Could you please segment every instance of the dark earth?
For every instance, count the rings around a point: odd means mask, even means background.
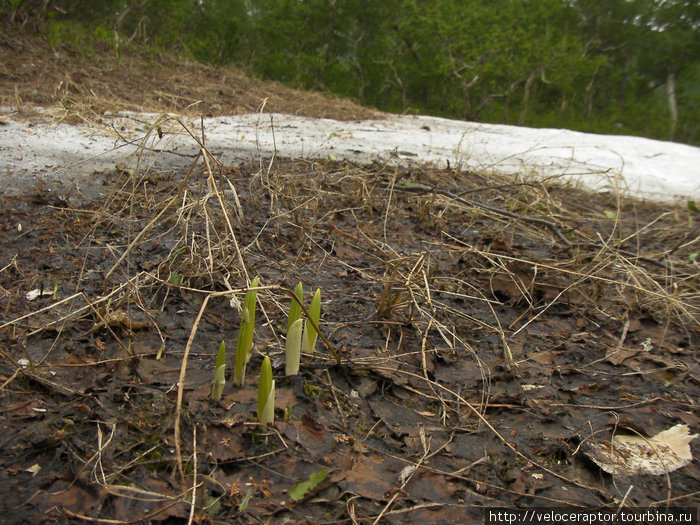
[[[499,507],[698,507],[700,469],[695,461],[666,475],[609,475],[586,455],[592,444],[606,444],[617,434],[653,435],[681,423],[698,433],[700,302],[697,259],[699,215],[687,203],[661,204],[584,191],[520,177],[500,178],[456,170],[262,158],[233,166],[219,166],[206,149],[196,162],[181,170],[136,172],[118,169],[99,179],[101,198],[59,193],[41,182],[0,205],[0,520],[4,523],[483,523],[485,509]],[[0,97],[16,119],[31,115],[33,105],[62,106],[71,118],[116,109],[221,114],[255,111],[266,97],[268,110],[348,120],[379,114],[350,102],[254,80],[233,69],[216,69],[138,49],[117,58],[109,47],[50,49],[43,39],[6,27],[0,38]],[[303,355],[299,376],[284,377],[284,343],[291,288],[303,282],[306,306],[317,286],[322,290],[321,330],[330,345],[318,341],[315,354]],[[253,352],[244,387],[233,385],[232,370],[240,316],[236,305],[255,276],[261,277]],[[258,372],[264,355],[271,356],[276,382],[275,423],[264,432],[256,418]],[[227,382],[220,402],[209,399],[219,342],[227,343]],[[311,478],[319,481],[300,493],[290,488]]]

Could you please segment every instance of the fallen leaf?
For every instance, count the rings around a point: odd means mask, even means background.
[[[689,426],[680,424],[647,438],[635,435],[616,435],[611,442],[590,443],[584,453],[607,473],[615,475],[628,475],[643,474],[660,475],[677,470],[693,460],[689,444],[698,434],[689,435]]]
[[[340,483],[341,488],[351,493],[356,494],[369,499],[377,500],[381,500],[385,499],[384,494],[393,488],[396,478],[396,474],[391,472],[388,468],[391,462],[376,455],[369,456],[358,458],[351,469],[347,471],[345,480]]]

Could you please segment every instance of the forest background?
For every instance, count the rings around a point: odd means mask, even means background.
[[[297,88],[323,90],[389,112],[425,114],[472,121],[561,128],[600,133],[636,135],[700,145],[700,4],[693,0],[381,0],[47,0],[1,0],[0,14],[8,21],[44,35],[54,49],[67,44],[88,54],[97,42],[110,45],[118,56],[129,46],[146,44],[156,52],[173,52],[210,64],[241,67],[251,76],[279,81]]]

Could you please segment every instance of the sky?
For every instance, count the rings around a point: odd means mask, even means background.
[[[542,129],[476,123],[421,116],[390,116],[385,119],[345,122],[269,113],[187,120],[164,115],[125,113],[102,115],[98,122],[70,124],[60,120],[53,110],[37,109],[37,116],[15,120],[7,107],[0,111],[0,194],[16,194],[40,180],[48,182],[59,181],[77,190],[87,186],[96,172],[108,173],[119,163],[131,168],[188,169],[200,146],[190,133],[201,139],[203,123],[206,148],[224,164],[233,164],[270,157],[315,158],[350,161],[361,164],[377,161],[394,164],[460,168],[469,171],[558,181],[563,184],[581,185],[600,192],[615,191],[649,200],[684,201],[700,199],[700,147],[636,137],[590,134],[561,129]],[[164,133],[161,139],[155,131],[158,125]]]

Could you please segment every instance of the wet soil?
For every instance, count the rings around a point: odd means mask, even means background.
[[[234,166],[221,166],[206,151],[190,168],[161,172],[116,170],[101,179],[104,196],[91,200],[57,197],[40,184],[15,197],[4,197],[0,211],[0,514],[7,523],[426,523],[481,523],[486,507],[697,506],[700,471],[695,462],[661,477],[637,473],[612,477],[586,456],[588,448],[625,432],[650,436],[682,422],[697,432],[699,310],[696,253],[699,216],[683,206],[639,202],[552,185],[450,170],[259,158]],[[284,339],[290,299],[285,290],[304,283],[306,305],[317,286],[322,290],[321,330],[329,341],[303,357],[299,376],[284,377]],[[174,93],[196,88],[214,94],[219,81],[241,74],[213,69],[211,85],[202,80],[201,66],[164,58],[169,67],[150,67],[150,77],[135,69],[128,88],[135,107],[160,111],[153,86],[168,86],[171,76],[200,80],[172,87]],[[261,277],[253,350],[244,387],[235,387],[231,378],[242,300],[249,281]],[[258,371],[264,355],[271,357],[276,381],[275,423],[265,431],[256,423]],[[5,55],[32,51],[48,79],[71,74],[77,62],[52,61],[35,40],[18,34],[3,37]],[[229,349],[227,380],[221,401],[210,401],[217,348],[223,340]],[[28,80],[3,66],[2,93],[29,93]],[[282,90],[276,111],[307,106],[296,92]],[[327,99],[318,115],[341,118],[343,102]],[[116,87],[116,78],[96,65],[89,77]],[[246,92],[273,88],[239,76]],[[75,104],[90,108],[97,100],[77,90]],[[323,480],[306,490],[289,490],[312,477]],[[137,69],[144,57],[121,58]],[[41,93],[26,101],[49,103]]]

